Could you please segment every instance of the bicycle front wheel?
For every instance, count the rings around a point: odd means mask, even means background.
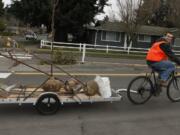
[[[176,102],[180,101],[180,76],[176,76],[172,78],[169,83],[167,87],[167,96],[172,102]]]
[[[152,82],[148,77],[144,76],[139,76],[135,78],[129,83],[127,90],[127,96],[130,101],[134,104],[143,104],[149,100],[152,95],[152,91],[153,87]]]

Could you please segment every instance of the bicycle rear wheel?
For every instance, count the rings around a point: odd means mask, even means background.
[[[127,90],[127,96],[130,101],[134,104],[143,104],[148,101],[151,97],[152,95],[152,91],[153,87],[152,82],[148,77],[144,76],[139,76],[135,78],[129,83]]]
[[[180,76],[176,76],[172,78],[169,83],[167,87],[167,96],[172,102],[176,102],[180,101]]]

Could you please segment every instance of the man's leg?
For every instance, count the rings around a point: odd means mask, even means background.
[[[158,69],[160,77],[161,80],[166,81],[167,81],[170,75],[175,69],[175,65],[170,61],[163,61],[159,62],[152,64],[152,67],[156,69]]]

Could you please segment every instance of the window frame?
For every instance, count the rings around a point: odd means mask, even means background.
[[[114,42],[121,42],[121,32],[110,31],[101,31],[101,41],[105,41]],[[114,33],[119,34],[119,40],[112,40],[114,39],[111,40],[103,39],[103,36],[104,32],[107,33]]]
[[[143,42],[150,43],[151,41],[151,36],[149,35],[142,34],[138,34],[138,38],[138,42]],[[144,37],[144,40],[142,40],[139,38],[140,36],[144,36]],[[150,38],[147,40],[147,38],[145,38],[146,37]]]

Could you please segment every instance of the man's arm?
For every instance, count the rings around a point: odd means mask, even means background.
[[[170,59],[171,60],[178,64],[179,66],[180,64],[180,59],[175,55],[170,46],[170,45],[163,43],[165,44],[161,44],[160,47],[164,52]]]

